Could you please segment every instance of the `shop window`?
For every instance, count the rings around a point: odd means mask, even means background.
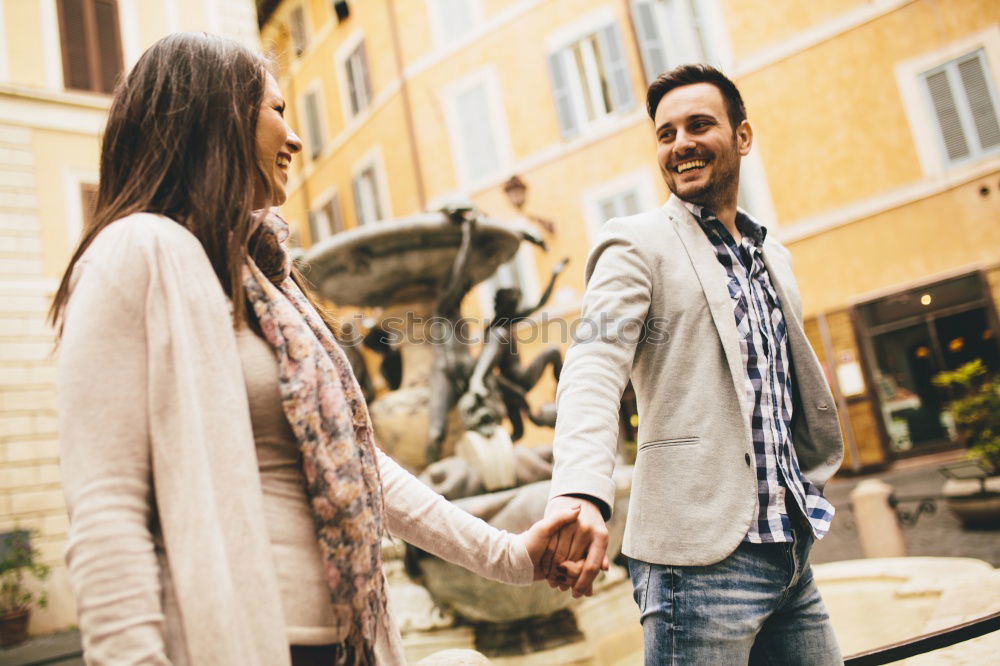
[[[978,272],[899,293],[858,306],[858,318],[866,348],[866,354],[890,447],[894,453],[905,454],[956,441],[957,433],[954,421],[946,406],[951,396],[933,384],[933,377],[944,370],[953,370],[974,359],[981,359],[991,371],[1000,369],[1000,356],[993,308],[988,288]]]
[[[121,41],[116,0],[57,0],[65,88],[102,93],[111,93],[123,68]]]
[[[618,24],[611,22],[581,36],[549,54],[548,59],[554,99],[563,137],[575,136],[584,128],[610,115],[632,109],[634,101],[629,72]]]
[[[1000,124],[996,91],[992,83],[993,77],[983,49],[978,49],[921,75],[936,123],[939,142],[948,163],[953,164],[975,159],[1000,150]]]

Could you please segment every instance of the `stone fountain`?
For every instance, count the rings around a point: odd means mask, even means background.
[[[491,276],[500,265],[512,258],[523,241],[541,243],[529,229],[483,216],[468,203],[459,203],[439,212],[381,222],[342,232],[312,247],[303,257],[308,277],[325,298],[340,306],[374,308],[378,315],[372,329],[379,330],[403,367],[395,388],[369,403],[377,443],[394,459],[459,506],[499,528],[519,533],[541,517],[546,503],[551,471],[551,448],[514,446],[502,424],[504,404],[494,399],[471,404],[466,393],[474,365],[472,335],[460,313],[461,300],[472,287]],[[580,649],[561,648],[572,663],[586,663],[587,649],[568,609],[574,599],[542,583],[518,588],[488,581],[458,567],[410,549],[406,558],[410,575],[423,583],[420,589],[403,574],[398,543],[386,549],[391,599],[413,659],[433,648],[468,647],[473,638],[477,648],[491,656],[534,652],[576,642]],[[608,554],[613,559],[620,547],[632,469],[624,466],[615,476],[619,491]],[[434,413],[442,414],[436,429]]]

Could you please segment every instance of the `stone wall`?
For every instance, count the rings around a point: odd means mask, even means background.
[[[67,585],[63,557],[68,521],[59,477],[53,336],[45,320],[55,287],[54,279],[43,276],[42,247],[31,128],[0,125],[0,533],[20,528],[34,531],[33,542],[40,549],[43,560],[54,568],[48,586],[50,603],[48,611],[32,613],[31,633],[44,633],[65,627],[75,622],[74,607]]]

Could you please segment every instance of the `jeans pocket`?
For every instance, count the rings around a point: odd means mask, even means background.
[[[641,613],[645,611],[650,579],[650,573],[651,565],[647,563],[628,557],[628,568],[629,574],[633,587],[633,597]]]

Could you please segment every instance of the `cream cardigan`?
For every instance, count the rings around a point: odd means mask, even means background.
[[[261,490],[247,400],[228,301],[197,238],[172,220],[151,214],[135,214],[114,223],[101,232],[75,267],[58,362],[62,478],[70,514],[67,563],[78,606],[79,621],[87,663],[281,666],[289,664],[289,648],[269,540],[262,514]],[[531,581],[533,569],[522,538],[494,529],[437,496],[382,453],[378,453],[389,532],[423,549],[495,580],[523,584]],[[399,632],[393,624],[381,637],[378,653],[382,664],[403,663]]]

